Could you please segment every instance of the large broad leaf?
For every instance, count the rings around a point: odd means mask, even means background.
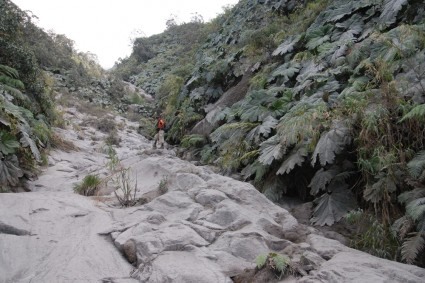
[[[396,22],[397,16],[399,12],[400,12],[404,5],[408,4],[408,0],[385,0],[383,5],[383,9],[380,18],[380,23],[384,25],[384,27],[389,26]]]
[[[322,135],[319,141],[316,146],[315,150],[313,154],[312,165],[316,165],[317,157],[319,157],[321,166],[324,166],[328,163],[333,164],[336,154],[340,154],[346,145],[350,144],[351,140],[349,128],[341,123],[335,123],[334,128],[328,132]]]
[[[272,54],[273,56],[282,55],[289,53],[293,51],[297,43],[301,40],[302,36],[303,35],[294,35],[296,36],[291,36],[286,39]]]
[[[255,181],[260,181],[263,177],[268,171],[268,166],[261,163],[257,160],[255,161],[244,168],[241,172],[245,179],[245,180],[250,178],[251,176],[255,175]]]
[[[277,172],[277,174],[287,174],[291,172],[295,167],[296,165],[301,166],[308,154],[307,148],[303,147],[299,147],[301,148],[296,148],[293,150],[291,152],[285,159],[281,166]]]
[[[338,173],[339,171],[335,169],[333,169],[325,170],[324,168],[320,168],[322,169],[318,170],[312,179],[309,185],[311,189],[311,194],[314,195],[318,194],[320,191],[325,190],[327,186],[331,181]]]
[[[1,112],[0,110],[0,124],[5,125],[3,126],[7,126],[9,127],[11,125],[8,118],[6,114],[2,108],[0,108]],[[0,98],[1,100],[1,96],[0,94]]]
[[[260,137],[262,136],[266,138],[269,136],[273,129],[275,129],[278,123],[278,120],[270,116],[265,119],[263,123],[259,125],[249,132],[247,136],[247,140],[250,141],[254,140],[258,142]]]
[[[281,158],[285,152],[286,150],[280,142],[279,137],[276,135],[267,140],[261,144],[261,154],[259,158],[259,160],[262,164],[266,165],[270,165],[273,161]]]
[[[307,31],[305,39],[307,40],[306,47],[310,50],[311,50],[315,49],[326,42],[330,41],[330,36],[332,28],[333,28],[332,25],[325,25],[315,28],[311,28]]]
[[[383,0],[363,0],[349,1],[334,1],[332,5],[332,9],[328,9],[324,14],[325,20],[324,22],[337,22],[344,18],[348,17],[350,15],[354,14],[356,11],[379,4]]]
[[[15,149],[18,148],[19,148],[20,144],[19,143],[15,138],[14,136],[9,133],[2,131],[0,131],[0,152],[1,152],[5,155],[15,153]]]
[[[19,163],[17,158],[16,155],[9,155],[4,158],[5,159],[0,159],[0,185],[3,187],[13,186],[17,186],[19,183],[19,178],[23,176],[23,173],[19,166]]]
[[[302,83],[312,77],[317,76],[318,73],[324,69],[324,67],[322,64],[318,63],[317,64],[314,60],[310,60],[303,63],[303,66],[296,80],[300,83]]]
[[[41,162],[41,155],[36,144],[29,136],[26,132],[23,131],[21,132],[22,136],[20,140],[20,141],[23,147],[30,147],[32,153],[34,158],[37,162]]]
[[[244,106],[243,111],[243,112],[241,116],[241,120],[245,122],[254,122],[261,121],[266,117],[269,115],[267,109],[268,111],[268,108],[260,104],[255,104],[257,105],[250,105],[245,108]]]
[[[277,77],[283,77],[284,79],[284,83],[288,81],[296,74],[300,71],[301,66],[302,65],[296,62],[289,62],[291,63],[286,63],[278,67],[271,75],[273,79]]]
[[[337,222],[350,211],[356,208],[356,203],[355,198],[351,191],[347,189],[348,185],[334,187],[331,192],[323,194],[321,197],[315,200],[316,205],[311,221],[313,224],[322,226],[326,225],[330,226]]]

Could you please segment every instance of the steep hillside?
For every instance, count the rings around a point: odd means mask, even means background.
[[[317,225],[331,225],[359,206],[363,209],[350,213],[348,219],[355,222],[359,228],[355,246],[386,258],[401,258],[408,262],[424,262],[423,253],[418,253],[424,246],[425,220],[424,208],[425,184],[425,163],[424,159],[425,127],[423,123],[425,111],[425,14],[423,1],[407,0],[262,1],[244,0],[211,23],[204,24],[202,28],[209,33],[204,43],[181,55],[175,53],[167,60],[168,52],[155,52],[143,63],[141,72],[133,76],[134,82],[156,94],[158,106],[166,115],[171,127],[167,133],[169,142],[179,142],[204,162],[213,162],[221,166],[225,173],[241,172],[247,180],[251,180],[272,200],[279,201],[283,195],[296,195],[305,200],[314,200],[315,206],[311,221]],[[175,73],[178,66],[169,63],[178,61],[184,57],[193,67],[190,72]],[[160,74],[161,79],[151,86],[146,84],[149,73]],[[167,33],[155,37],[165,37]]]
[[[58,146],[65,143],[56,137],[51,130],[51,126],[63,126],[65,122],[62,118],[62,114],[55,104],[56,90],[69,97],[108,108],[126,111],[129,104],[142,103],[144,99],[137,91],[127,87],[122,81],[106,74],[97,62],[96,58],[93,54],[77,52],[74,46],[74,42],[65,36],[46,32],[35,25],[30,14],[21,10],[13,2],[6,0],[0,0],[0,192],[17,191],[25,188],[25,180],[34,178],[37,173],[39,166],[47,162],[47,152],[51,146]]]

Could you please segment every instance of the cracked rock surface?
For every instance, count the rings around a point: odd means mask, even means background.
[[[337,241],[325,238],[316,229],[301,224],[286,210],[274,204],[249,184],[216,174],[210,167],[197,166],[177,158],[172,150],[152,150],[149,141],[136,133],[137,125],[118,117],[113,117],[124,125],[118,132],[122,141],[116,150],[123,165],[130,168],[131,178],[137,181],[137,197],[144,200],[139,205],[128,208],[120,208],[111,190],[104,189],[101,196],[85,197],[73,193],[73,186],[90,173],[105,177],[109,174],[106,169],[107,157],[103,152],[102,134],[89,127],[80,127],[78,134],[73,128],[58,131],[65,139],[73,141],[79,150],[70,152],[52,151],[48,165],[39,179],[29,184],[32,193],[0,194],[0,282],[215,282],[234,282],[236,277],[255,268],[255,259],[258,255],[275,252],[287,255],[299,269],[294,276],[280,279],[273,277],[265,281],[251,277],[240,282],[326,282],[423,282],[425,269],[385,260],[348,248]],[[67,110],[68,120],[81,123],[81,114]],[[165,180],[166,184],[161,190],[159,184]]]

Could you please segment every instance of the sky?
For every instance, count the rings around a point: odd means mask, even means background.
[[[131,39],[140,36],[148,36],[160,33],[166,29],[166,21],[174,14],[177,19],[177,23],[188,22],[195,13],[202,15],[205,21],[210,20],[222,12],[224,6],[236,4],[239,0],[106,0],[12,0],[19,8],[25,11],[31,11],[33,15],[37,16],[38,20],[34,19],[35,24],[47,31],[52,31],[57,34],[63,34],[75,42],[75,47],[78,51],[89,52],[97,55],[100,65],[106,69],[111,68],[118,59],[128,57],[131,53]]]

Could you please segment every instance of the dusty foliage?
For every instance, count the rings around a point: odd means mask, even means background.
[[[162,195],[168,192],[169,182],[169,180],[167,176],[163,177],[160,181],[158,185],[158,192]]]
[[[95,175],[88,175],[84,177],[84,178],[80,183],[75,185],[74,188],[74,192],[86,196],[92,196],[96,195],[97,192],[102,184],[102,179]]]
[[[131,179],[130,168],[126,168],[122,166],[115,150],[112,145],[108,145],[107,150],[109,160],[107,164],[110,173],[108,179],[107,177],[107,182],[111,181],[114,188],[114,193],[118,201],[122,207],[127,207],[136,205],[139,201],[136,199],[137,185],[137,179],[135,180],[134,185]]]
[[[271,253],[259,255],[256,259],[255,261],[257,266],[257,269],[260,270],[265,268],[270,270],[275,274],[278,279],[281,279],[284,275],[293,274],[294,272],[292,267],[291,266],[291,262],[289,258],[287,256],[271,252]]]

